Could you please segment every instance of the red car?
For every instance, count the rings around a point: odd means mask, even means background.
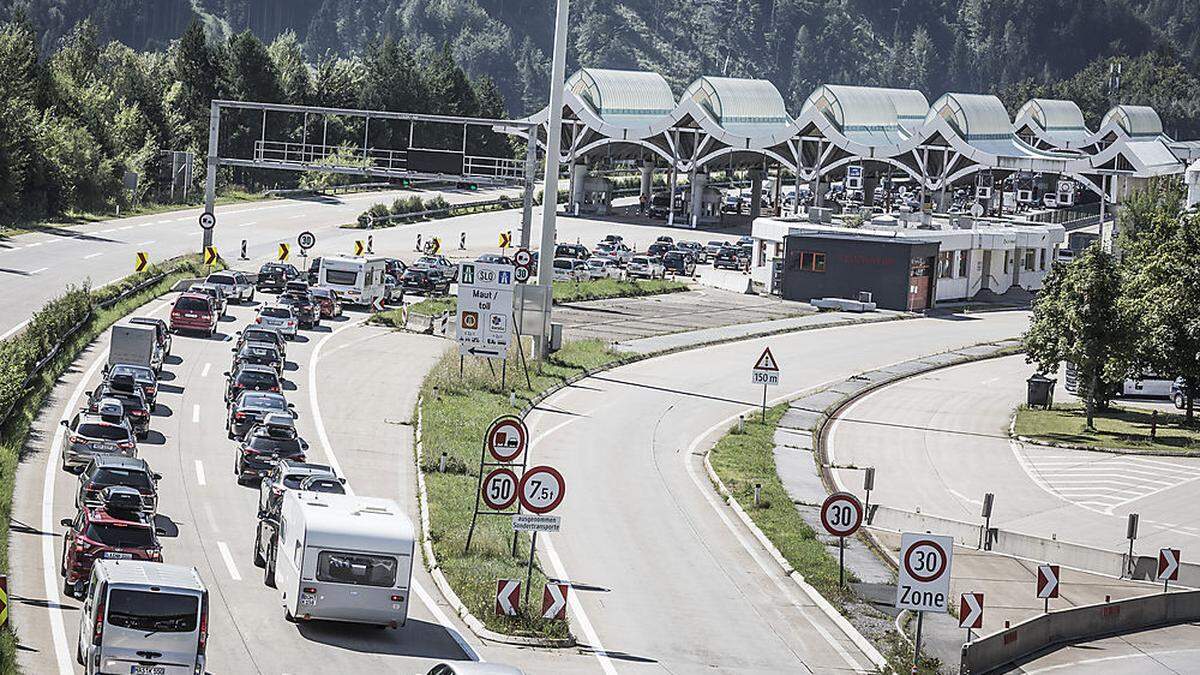
[[[218,321],[218,315],[212,305],[212,299],[207,295],[189,292],[185,292],[178,297],[171,311],[170,322],[170,328],[172,332],[193,331],[203,333],[209,338],[215,333]]]
[[[162,562],[161,547],[157,538],[159,533],[148,518],[132,511],[115,511],[111,513],[104,507],[84,508],[79,510],[75,518],[59,521],[68,529],[64,536],[64,551],[60,573],[64,577],[63,593],[78,598],[82,598],[94,563],[98,559],[133,559],[154,562]]]
[[[310,290],[314,300],[319,305],[321,318],[332,318],[341,316],[343,312],[341,303],[332,290],[327,288],[315,287]]]

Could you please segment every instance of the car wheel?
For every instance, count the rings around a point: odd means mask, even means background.
[[[242,465],[241,461],[240,456],[235,459],[234,472],[236,476],[238,476],[240,483],[242,472]]]
[[[77,640],[76,649],[76,659],[77,663],[81,665],[86,666],[85,658],[84,657],[80,643]]]
[[[254,545],[253,561],[256,567],[265,568],[266,564],[266,560],[261,556],[261,528],[256,528],[256,537]]]
[[[1182,410],[1185,408],[1186,401],[1184,396],[1180,393],[1176,393],[1173,398],[1173,402],[1176,408]]]
[[[284,606],[284,617],[286,622],[293,623],[297,623],[295,618],[290,611],[290,609]]]
[[[75,598],[75,585],[64,579],[62,592],[65,596]]]
[[[270,543],[264,568],[264,582],[268,587],[275,588],[275,571],[276,543]]]

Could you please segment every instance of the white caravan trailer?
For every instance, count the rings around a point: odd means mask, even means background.
[[[345,304],[370,306],[378,299],[386,302],[386,261],[383,257],[340,256],[322,257],[317,285],[331,288]]]
[[[325,620],[371,624],[396,628],[406,624],[415,538],[412,523],[394,500],[315,492],[289,491],[284,496],[275,544],[268,547],[265,578],[279,589],[286,617],[293,620]]]

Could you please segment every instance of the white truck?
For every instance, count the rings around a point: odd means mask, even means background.
[[[278,588],[286,619],[294,621],[324,620],[368,624],[397,628],[406,624],[415,540],[413,524],[394,500],[317,492],[287,491],[283,497],[277,534],[267,548],[264,581]]]
[[[148,366],[158,373],[162,368],[164,355],[158,341],[158,336],[154,326],[124,321],[113,326],[111,333],[108,365],[124,364]]]
[[[377,299],[381,302],[386,302],[386,273],[387,267],[385,257],[340,256],[322,257],[318,277],[318,286],[328,287],[334,291],[344,304],[371,306]]]

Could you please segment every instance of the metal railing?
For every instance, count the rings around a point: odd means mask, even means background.
[[[400,150],[279,141],[257,140],[254,145],[254,161],[261,164],[274,164],[291,168],[308,168],[326,170],[365,171],[401,176],[410,172],[407,150]],[[430,150],[460,157],[462,161],[461,177],[514,181],[523,180],[525,176],[525,161],[510,158],[468,155],[454,150]],[[346,157],[346,162],[329,161]]]

